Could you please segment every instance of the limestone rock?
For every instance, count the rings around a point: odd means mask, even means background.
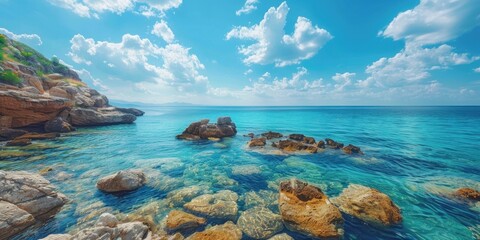
[[[278,234],[268,239],[269,240],[295,240],[292,237],[285,233],[281,233],[283,234]]]
[[[268,209],[263,207],[254,207],[243,212],[240,216],[238,220],[237,224],[245,234],[252,238],[257,239],[264,239],[268,238],[281,231],[283,228],[282,217],[281,219],[280,215],[275,214]]]
[[[51,234],[46,237],[39,240],[69,240],[73,239],[73,236],[69,234]]]
[[[192,140],[215,138],[231,137],[237,134],[236,125],[232,121],[230,117],[219,117],[216,124],[209,124],[209,119],[204,119],[200,121],[192,123],[184,130],[182,134],[176,136],[177,139]]]
[[[311,153],[316,153],[318,150],[319,149],[315,146],[311,145],[307,145],[301,142],[290,140],[281,140],[277,143],[274,143],[273,146],[278,148],[284,151],[288,152],[305,151]]]
[[[70,132],[75,130],[75,128],[71,126],[68,122],[64,121],[61,117],[57,117],[53,119],[46,122],[44,126],[45,133],[46,132],[56,132],[63,133]]]
[[[238,208],[237,204],[238,196],[236,193],[229,190],[223,190],[213,194],[205,194],[197,197],[193,199],[189,202],[183,205],[185,208],[195,213],[203,215],[208,217],[224,219],[233,219],[237,216]]]
[[[242,237],[242,232],[233,222],[229,221],[222,225],[217,225],[207,229],[201,232],[197,232],[185,239],[189,240],[240,240]]]
[[[35,223],[35,219],[31,214],[26,211],[21,209],[15,205],[5,201],[0,200],[0,239],[7,239],[11,236],[16,234]]]
[[[135,116],[143,116],[145,112],[142,111],[138,109],[132,108],[122,108],[116,107],[116,111],[117,110],[121,112],[131,114]]]
[[[148,232],[148,227],[141,222],[128,222],[130,223],[126,223],[118,224],[117,229],[118,227],[120,237],[122,240],[139,239],[144,239]]]
[[[270,140],[271,139],[284,137],[283,136],[281,133],[269,131],[270,132],[262,133],[261,136],[266,138]]]
[[[378,223],[386,225],[396,224],[402,222],[402,217],[399,209],[387,195],[375,189],[360,185],[355,184],[351,184],[336,198],[332,199],[332,202],[339,207],[341,211],[359,218],[367,222]]]
[[[132,123],[137,119],[134,115],[118,111],[113,108],[99,108],[95,109],[85,108],[81,108],[75,107],[70,112],[70,122],[75,126],[91,126],[104,125],[119,124]]]
[[[185,230],[198,227],[204,224],[205,224],[206,220],[203,218],[198,217],[194,215],[181,211],[177,210],[173,210],[168,214],[167,221],[167,228],[172,231],[181,230]]]
[[[96,183],[97,188],[103,191],[108,192],[112,192],[129,191],[134,190],[144,185],[146,180],[145,175],[142,171],[138,170],[128,170],[124,171],[120,171],[114,174],[102,178]]]
[[[280,183],[279,210],[286,227],[293,231],[297,231],[315,238],[337,238],[343,236],[343,219],[339,210],[330,202],[328,198],[319,188],[296,179],[295,180],[285,181]]]
[[[261,147],[266,145],[266,138],[253,138],[248,144],[249,147]]]
[[[106,226],[112,228],[116,227],[117,226],[119,222],[115,216],[110,213],[104,213],[102,214],[101,214],[96,223],[96,226]]]

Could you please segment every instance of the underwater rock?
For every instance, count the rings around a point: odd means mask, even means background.
[[[454,194],[455,196],[462,199],[466,199],[470,200],[479,201],[480,199],[480,191],[470,188],[460,188],[456,190]]]
[[[326,138],[325,141],[327,146],[331,147],[329,148],[339,149],[343,148],[345,144],[337,142],[332,139],[328,138]]]
[[[174,207],[183,206],[184,204],[200,194],[204,193],[207,190],[198,186],[190,186],[172,191],[167,194],[167,199],[168,204],[174,206]]]
[[[146,180],[145,175],[142,171],[136,170],[128,170],[124,171],[120,171],[116,173],[102,178],[98,181],[96,185],[98,189],[106,192],[110,192],[129,191],[134,190],[144,185]]]
[[[277,143],[274,143],[272,146],[276,147],[284,151],[288,152],[305,151],[311,153],[316,153],[318,150],[316,146],[303,144],[303,143],[291,140],[281,140]]]
[[[278,214],[274,214],[273,212],[266,208],[262,207],[254,207],[243,212],[238,219],[237,224],[245,234],[252,238],[257,239],[263,239],[268,238],[281,231],[283,228],[282,218]]]
[[[288,229],[302,233],[314,238],[337,238],[343,236],[343,218],[338,208],[333,205],[325,194],[319,188],[296,179],[281,182],[280,187],[279,207],[280,213],[285,224]]]
[[[375,189],[356,184],[351,184],[346,188],[345,188],[339,196],[332,199],[332,202],[339,207],[341,211],[354,216],[367,222],[378,223],[386,225],[396,224],[402,222],[402,217],[399,209],[387,195]]]
[[[255,136],[255,134],[253,133],[249,133],[242,136],[247,137],[254,138]]]
[[[68,122],[64,121],[61,117],[57,117],[53,119],[46,122],[44,126],[45,133],[46,132],[55,132],[64,133],[68,132],[75,131],[75,128],[71,126]]]
[[[181,211],[177,210],[173,210],[168,214],[167,221],[167,228],[172,231],[180,230],[185,230],[198,227],[204,224],[205,224],[206,220],[203,218]]]
[[[240,166],[233,166],[232,169],[232,174],[235,175],[250,175],[259,174],[261,173],[261,169],[258,166],[254,165],[242,165]]]
[[[22,139],[39,140],[54,139],[61,136],[60,135],[59,133],[29,133],[25,134],[14,139],[17,140]]]
[[[204,119],[200,121],[192,123],[184,130],[182,134],[176,136],[177,139],[192,140],[204,139],[229,137],[233,136],[237,133],[236,126],[232,121],[230,117],[219,117],[216,124],[209,124],[209,119]]]
[[[278,209],[278,193],[272,191],[266,190],[261,190],[257,192],[253,191],[251,191],[246,193],[241,197],[244,203],[244,207],[247,208],[251,208],[256,206],[260,206],[265,207],[272,209]],[[276,190],[279,187],[275,187]]]
[[[348,154],[363,154],[363,153],[360,148],[351,144],[349,144],[349,145],[343,148],[343,151]]]
[[[269,240],[295,240],[292,237],[285,233],[281,233],[283,234],[278,234],[268,239]]]
[[[233,222],[229,221],[224,224],[214,226],[205,230],[201,232],[197,232],[186,238],[188,240],[240,240],[242,237],[242,232]]]
[[[119,235],[122,240],[139,239],[144,239],[146,236],[148,232],[148,227],[141,222],[128,222],[130,223],[126,223],[118,224],[117,227],[119,231]]]
[[[249,147],[261,147],[266,145],[266,138],[253,138],[248,144]]]
[[[261,136],[267,138],[268,140],[276,138],[280,138],[284,136],[281,133],[269,131],[270,132],[262,133]]]
[[[32,144],[32,143],[30,139],[16,139],[12,140],[6,143],[6,146],[26,146]]]
[[[213,194],[206,194],[196,197],[189,202],[183,205],[185,208],[192,212],[213,218],[226,219],[235,219],[238,212],[238,208],[237,204],[238,196],[236,193],[229,190],[223,190]]]
[[[67,198],[62,194],[55,191],[55,187],[51,185],[49,181],[37,174],[21,171],[4,171],[0,170],[0,199],[2,212],[0,210],[0,232],[1,236],[7,238],[19,232],[24,228],[33,224],[37,221],[41,221],[46,220],[54,216],[67,201]]]

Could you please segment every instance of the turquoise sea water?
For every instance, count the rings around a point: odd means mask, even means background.
[[[169,198],[173,191],[191,186],[204,192],[214,192],[224,189],[235,191],[240,195],[239,208],[241,212],[253,204],[246,198],[253,193],[268,195],[275,199],[279,181],[295,177],[309,182],[318,186],[331,197],[337,196],[349,183],[356,183],[376,188],[385,193],[401,208],[404,220],[400,225],[389,227],[374,226],[345,215],[345,239],[475,239],[475,234],[480,234],[480,206],[461,203],[446,196],[457,187],[471,187],[480,190],[480,107],[150,107],[144,109],[147,113],[133,124],[88,128],[84,128],[53,141],[41,141],[33,145],[43,149],[24,150],[29,156],[0,160],[0,169],[38,171],[49,166],[54,169],[44,176],[72,200],[57,216],[42,227],[22,234],[18,239],[36,239],[52,233],[61,233],[73,229],[78,224],[86,224],[104,211],[127,213],[150,206],[158,206],[154,212],[149,211],[159,223],[167,213],[181,203],[172,203]],[[300,133],[320,139],[328,137],[347,144],[351,143],[362,148],[365,156],[349,156],[340,151],[330,150],[311,155],[270,155],[249,151],[245,148],[248,138],[241,136],[250,132],[258,134],[270,130],[285,134]],[[206,118],[214,120],[220,116],[230,116],[237,126],[238,135],[218,142],[207,141],[193,142],[175,140],[175,136],[183,131],[191,122]],[[100,192],[94,187],[98,178],[128,168],[143,168],[150,178],[146,186],[134,192],[114,195]],[[303,236],[284,230],[297,239],[309,239]],[[2,147],[1,151],[11,151],[16,149]],[[274,203],[269,205],[273,211],[278,211]],[[248,169],[258,173],[248,174]]]

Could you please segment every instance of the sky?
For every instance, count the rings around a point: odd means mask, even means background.
[[[56,56],[79,73],[83,81],[112,99],[134,102],[155,103],[181,102],[206,105],[251,105],[270,106],[303,105],[480,105],[480,5],[477,0],[370,0],[366,1],[342,0],[201,0],[0,0],[0,32],[14,39],[29,44],[47,57]]]

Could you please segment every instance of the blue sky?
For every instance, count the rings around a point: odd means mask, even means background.
[[[112,99],[151,103],[184,102],[212,105],[475,105],[480,104],[480,6],[476,0],[460,0],[334,1],[298,0],[294,1],[258,0],[198,0],[0,0],[0,32],[34,47],[47,57],[56,56],[79,72],[83,80]]]

